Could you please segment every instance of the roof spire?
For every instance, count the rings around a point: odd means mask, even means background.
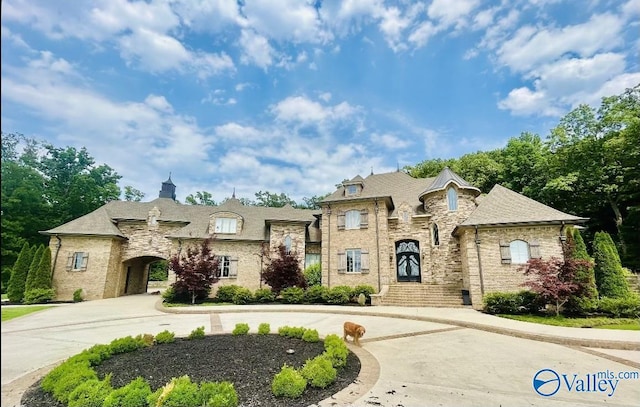
[[[374,174],[373,169],[373,165],[371,168],[371,175],[373,175]]]
[[[232,198],[235,199],[236,198],[235,193],[235,186],[233,189]]]

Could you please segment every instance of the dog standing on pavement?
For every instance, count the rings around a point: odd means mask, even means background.
[[[358,346],[361,346],[359,339],[364,335],[366,331],[363,326],[355,323],[348,321],[344,323],[344,327],[343,340],[347,342],[347,337],[349,336],[353,338],[353,343]]]

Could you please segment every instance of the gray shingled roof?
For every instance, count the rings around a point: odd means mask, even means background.
[[[309,225],[309,239],[313,242],[319,242],[321,238],[320,230],[313,225],[321,211],[315,210],[296,209],[290,206],[281,208],[250,206],[243,206],[238,199],[230,199],[219,206],[186,205],[167,198],[158,198],[150,202],[113,201],[88,214],[52,229],[40,232],[49,235],[63,234],[72,235],[101,235],[125,237],[117,227],[117,222],[125,220],[146,222],[150,210],[157,206],[161,213],[157,220],[161,222],[182,223],[183,227],[171,233],[168,237],[197,238],[209,238],[208,231],[210,215],[219,212],[233,212],[244,218],[243,227],[240,233],[232,235],[215,235],[221,240],[256,240],[263,241],[268,237],[266,227],[269,222],[299,222]]]
[[[570,224],[585,222],[587,219],[565,213],[550,207],[506,188],[500,185],[495,185],[492,189],[480,202],[478,206],[465,221],[461,223],[461,227],[468,226],[520,224],[558,223],[563,222]]]
[[[446,166],[438,175],[433,181],[430,186],[419,195],[421,199],[425,195],[430,193],[443,190],[452,182],[457,184],[458,188],[471,190],[476,191],[478,196],[481,192],[478,188],[473,186],[463,179],[457,174],[451,170]]]
[[[345,186],[340,186],[336,191],[324,199],[321,203],[328,203],[377,198],[384,200],[388,200],[388,203],[393,210],[390,216],[396,216],[395,211],[395,207],[402,202],[407,202],[413,207],[415,213],[424,213],[423,207],[418,198],[421,192],[433,182],[434,178],[414,178],[404,172],[397,171],[395,172],[380,174],[371,174],[362,180],[363,188],[360,194],[354,197],[345,197]]]

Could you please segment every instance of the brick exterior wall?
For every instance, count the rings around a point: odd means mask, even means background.
[[[561,225],[551,226],[514,227],[492,228],[478,228],[480,256],[480,264],[478,260],[478,250],[476,246],[474,229],[466,229],[461,232],[460,242],[464,268],[464,288],[469,289],[473,307],[477,309],[482,309],[482,292],[480,278],[480,268],[482,271],[482,283],[485,295],[492,292],[515,292],[525,289],[522,285],[526,279],[521,269],[523,264],[503,264],[500,249],[500,241],[523,240],[527,242],[538,240],[540,247],[540,254],[543,259],[554,257],[563,258],[560,236]]]

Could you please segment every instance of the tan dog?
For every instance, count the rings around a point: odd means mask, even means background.
[[[361,346],[359,339],[364,335],[366,331],[363,326],[352,322],[344,322],[344,329],[343,340],[347,342],[347,336],[351,336],[353,339],[353,343],[358,346]]]

